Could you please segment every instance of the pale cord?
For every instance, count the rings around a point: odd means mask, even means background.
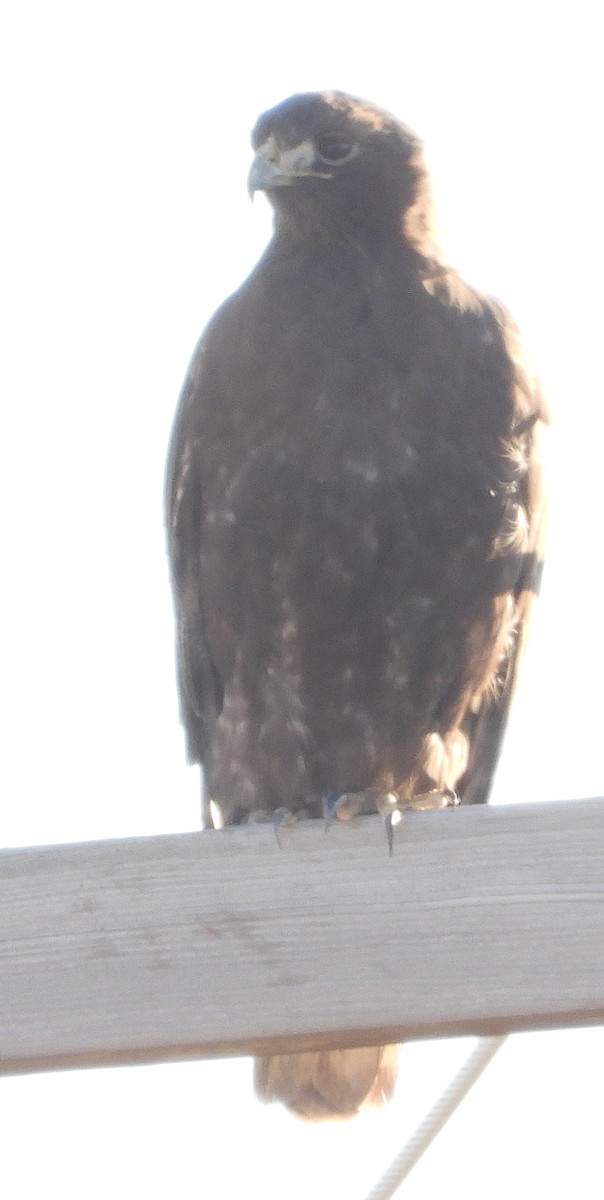
[[[506,1040],[506,1035],[496,1037],[482,1038],[433,1107],[411,1136],[365,1200],[390,1200],[435,1138]]]

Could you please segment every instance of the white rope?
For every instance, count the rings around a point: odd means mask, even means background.
[[[390,1200],[443,1127],[506,1040],[506,1035],[481,1039],[466,1061],[430,1111],[411,1136],[376,1185],[368,1195],[365,1200]]]

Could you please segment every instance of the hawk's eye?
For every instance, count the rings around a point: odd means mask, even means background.
[[[344,162],[353,157],[356,152],[357,148],[354,144],[334,136],[326,136],[318,140],[316,147],[318,156],[325,162],[332,164],[339,164]]]

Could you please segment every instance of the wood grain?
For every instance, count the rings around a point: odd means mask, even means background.
[[[1,852],[0,856],[0,1071],[17,1071],[373,1043],[438,1035],[499,1033],[511,1030],[604,1021],[604,800],[409,813],[396,831],[394,856],[389,858],[381,819],[366,818],[325,828],[313,821],[281,829],[281,850],[269,825],[204,833]]]

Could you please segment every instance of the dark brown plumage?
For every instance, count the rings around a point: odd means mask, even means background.
[[[206,821],[236,823],[283,808],[315,814],[346,793],[395,794],[403,804],[427,789],[456,789],[465,803],[486,801],[501,742],[528,605],[540,575],[543,521],[539,443],[545,412],[539,391],[519,361],[514,328],[502,307],[471,290],[443,263],[432,234],[429,189],[419,142],[398,120],[368,104],[337,93],[297,95],[260,117],[253,134],[254,159],[249,186],[266,191],[275,210],[275,235],[249,280],[216,313],[195,351],[176,417],[167,474],[167,523],[177,623],[181,710],[190,760],[204,764]],[[281,1098],[302,1115],[317,1117],[353,1113],[365,1099],[390,1095],[396,1072],[391,1048],[274,1057],[258,1063],[257,1088],[265,1098]]]

